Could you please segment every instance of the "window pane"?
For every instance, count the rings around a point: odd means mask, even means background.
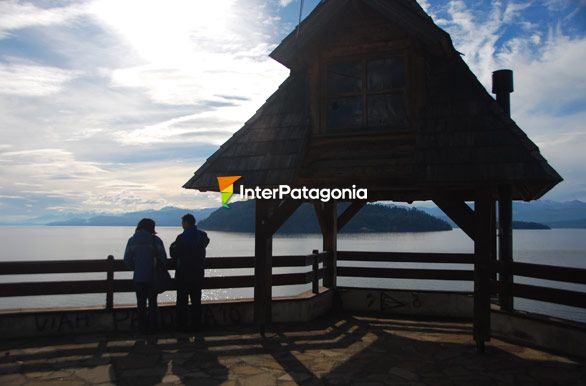
[[[328,65],[327,84],[327,88],[329,96],[345,93],[352,93],[361,92],[363,80],[362,65],[360,62],[354,63],[348,62],[350,63],[337,63]]]
[[[372,95],[368,97],[368,126],[372,127],[389,126],[406,126],[406,111],[404,95],[402,94],[393,94],[389,95]]]
[[[389,58],[371,61],[368,62],[367,67],[368,89],[369,92],[374,92],[386,90],[393,88],[402,88],[405,84],[405,75],[403,59],[400,57],[389,57]]]
[[[363,108],[362,97],[351,97],[333,98],[328,101],[327,122],[328,128],[350,128],[362,125],[363,113]]]

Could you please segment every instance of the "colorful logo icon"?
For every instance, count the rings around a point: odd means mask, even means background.
[[[228,203],[233,194],[234,189],[233,188],[233,184],[241,178],[241,176],[224,176],[220,177],[217,177],[220,193],[221,191],[221,198],[222,206],[229,209]]]

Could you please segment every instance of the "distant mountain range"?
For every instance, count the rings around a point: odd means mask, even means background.
[[[415,208],[404,208],[379,204],[368,204],[342,229],[342,233],[400,232],[422,232],[451,230],[453,228],[445,221],[437,218]],[[241,201],[231,204],[229,209],[220,208],[199,224],[205,230],[252,233],[255,229],[255,201]],[[279,230],[278,233],[287,234],[319,233],[320,229],[312,204],[305,203],[301,205]],[[340,213],[349,205],[341,203],[338,207]]]
[[[544,224],[552,228],[586,228],[586,203],[576,200],[564,202],[560,202],[548,200],[539,200],[531,202],[514,202],[513,207],[513,220],[523,222],[530,222]],[[438,207],[417,207],[422,210],[432,215],[445,220],[455,227],[455,225]]]
[[[154,218],[158,225],[165,226],[177,226],[180,217],[187,212],[194,213],[198,220],[202,221],[219,208],[209,208],[192,210],[174,207],[166,207],[159,210],[148,210],[131,212],[119,214],[99,214],[93,213],[77,214],[57,213],[42,216],[17,225],[89,226],[134,226],[143,217]],[[515,202],[513,206],[513,217],[516,222],[530,222],[543,224],[553,228],[579,228],[586,229],[586,203],[577,200],[565,202],[559,202],[548,200],[539,200],[532,202]],[[452,226],[456,226],[439,208],[435,207],[416,206],[417,209],[447,222]],[[397,205],[401,208],[410,209],[414,207],[406,205]]]
[[[75,217],[62,221],[53,221],[45,224],[51,226],[135,226],[141,218],[151,218],[156,221],[157,226],[181,226],[181,217],[187,213],[192,213],[196,218],[198,222],[208,217],[217,208],[210,208],[190,210],[173,207],[166,207],[159,210],[146,210],[114,215],[99,215],[86,218]]]

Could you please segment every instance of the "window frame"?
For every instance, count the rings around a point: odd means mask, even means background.
[[[321,61],[320,66],[320,106],[319,110],[320,114],[320,128],[319,133],[326,135],[339,135],[381,133],[403,133],[412,131],[411,106],[411,95],[410,91],[411,85],[410,63],[411,59],[409,50],[405,49],[382,51],[366,55],[362,54],[356,55],[330,56]],[[368,97],[378,95],[403,95],[405,105],[406,121],[405,125],[395,125],[373,126],[368,125]],[[404,70],[404,84],[402,88],[393,88],[377,91],[370,92],[368,89],[368,62],[387,59],[392,57],[398,57],[402,59]],[[329,95],[328,90],[328,65],[349,62],[360,63],[362,68],[362,76],[363,84],[362,91],[354,93],[342,93],[333,95]],[[362,114],[362,123],[359,127],[351,126],[336,128],[332,128],[328,126],[328,117],[329,99],[339,97],[345,97],[362,96],[361,100],[363,109]]]

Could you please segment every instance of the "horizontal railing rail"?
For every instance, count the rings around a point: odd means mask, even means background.
[[[16,261],[0,262],[0,275],[54,274],[77,273],[99,273],[111,271],[116,272],[130,271],[121,259],[103,259],[101,260],[67,260],[45,261]],[[229,269],[250,268],[254,268],[254,257],[242,256],[244,257],[210,257],[206,259],[206,269]],[[314,254],[308,255],[286,255],[274,256],[272,262],[273,267],[302,267],[312,265],[314,258]],[[167,262],[167,267],[171,270],[175,270],[175,262],[170,258]],[[319,262],[323,262],[327,253],[321,253],[316,255]]]
[[[12,297],[54,295],[73,295],[106,293],[106,308],[113,308],[113,293],[134,292],[134,285],[132,279],[114,279],[114,273],[130,271],[122,260],[111,256],[103,260],[18,261],[0,262],[0,276],[52,274],[91,273],[106,273],[106,279],[97,280],[35,281],[0,283],[0,297]],[[326,269],[320,266],[331,254],[326,252],[314,253],[307,255],[288,255],[274,256],[272,260],[273,267],[279,268],[294,267],[311,267],[310,271],[295,273],[281,273],[272,275],[272,286],[278,286],[312,284],[313,293],[319,292],[319,280],[324,278],[326,274]],[[202,289],[254,288],[255,280],[253,274],[246,275],[206,276],[202,284]],[[211,257],[206,259],[206,270],[217,269],[249,269],[254,268],[254,257]],[[175,269],[175,263],[170,258],[167,262],[167,267],[170,271]],[[175,288],[175,283],[173,279],[171,290]]]
[[[0,297],[38,296],[43,295],[61,295],[107,293],[111,283],[113,286],[113,291],[117,293],[128,292],[134,292],[134,287],[132,279],[116,279],[111,281],[105,280],[48,281],[36,282],[0,283]],[[254,287],[254,276],[243,276],[204,277],[202,289],[242,288]],[[279,286],[305,284],[312,283],[315,274],[312,271],[303,273],[275,274],[272,277],[273,286]],[[317,271],[317,278],[322,279],[325,272],[323,268]]]
[[[337,260],[342,261],[381,262],[412,263],[430,263],[453,264],[474,264],[474,255],[463,253],[424,253],[402,252],[370,252],[348,251],[337,251]]]
[[[368,262],[408,263],[445,264],[461,264],[469,265],[468,269],[449,269],[441,268],[437,269],[421,268],[372,267],[344,266],[338,266],[337,273],[338,277],[382,278],[436,280],[469,281],[473,281],[474,275],[471,265],[474,263],[474,254],[438,253],[414,253],[392,252],[369,252],[347,251],[337,251],[337,257],[338,261],[363,263]]]
[[[497,272],[504,272],[506,269],[511,275],[547,280],[573,283],[582,284],[586,284],[586,269],[572,267],[556,266],[530,263],[520,262],[513,262],[506,264],[499,262],[494,264]]]
[[[552,281],[563,283],[586,285],[586,269],[578,268],[519,262],[510,262],[508,263],[498,262],[493,263],[493,272],[501,274],[506,274],[507,276],[528,278]],[[581,308],[586,308],[586,292],[566,289],[558,288],[545,284],[526,284],[513,282],[509,283],[498,282],[499,292],[505,288],[509,296],[546,302]]]
[[[417,279],[426,280],[442,280],[465,281],[469,281],[473,280],[473,271],[465,270],[428,269],[389,268],[373,268],[351,267],[338,267],[337,272],[337,276],[350,277],[373,278]]]
[[[547,287],[515,283],[512,286],[512,293],[514,297],[523,298],[547,302],[582,308],[586,308],[586,292],[581,292],[569,290]]]

